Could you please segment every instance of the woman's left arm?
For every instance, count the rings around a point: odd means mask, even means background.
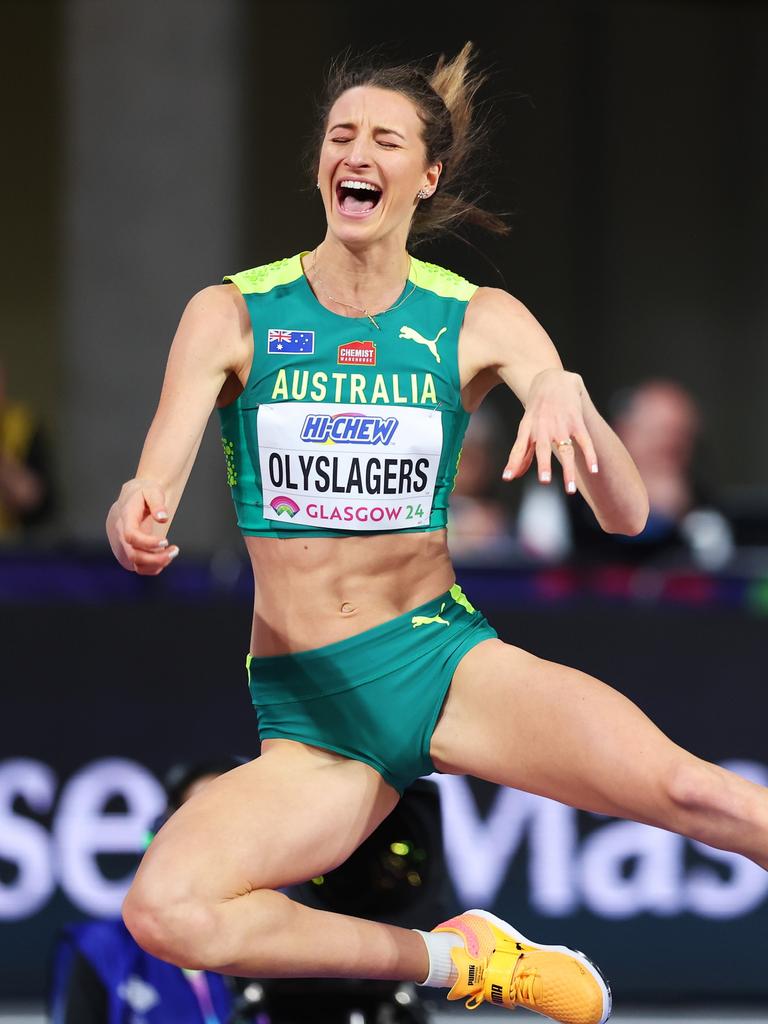
[[[565,490],[574,494],[577,487],[591,507],[603,531],[636,536],[645,526],[649,509],[647,492],[636,466],[621,441],[595,407],[579,374],[566,371],[550,338],[525,306],[502,289],[480,288],[468,306],[465,327],[480,361],[476,370],[491,369],[517,395],[525,409],[503,476],[506,481],[522,476],[536,458],[539,480],[546,485],[551,482],[551,456],[553,451],[562,465]],[[557,445],[570,438],[573,445]]]

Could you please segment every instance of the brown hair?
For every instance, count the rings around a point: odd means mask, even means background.
[[[354,56],[348,51],[333,60],[327,73],[322,97],[318,105],[318,129],[312,139],[310,152],[314,170],[312,184],[316,179],[320,150],[331,109],[338,98],[349,89],[361,86],[374,86],[403,94],[414,103],[423,125],[422,140],[425,146],[427,166],[442,161],[443,167],[436,191],[431,197],[418,203],[411,223],[410,238],[425,238],[445,232],[463,222],[476,224],[496,234],[507,234],[511,229],[500,216],[483,209],[478,204],[486,193],[478,193],[474,167],[480,164],[487,140],[488,127],[474,118],[473,100],[478,89],[487,80],[487,75],[470,67],[474,54],[472,42],[467,42],[455,58],[448,62],[442,53],[433,71],[428,74],[414,64],[380,66],[373,56]]]

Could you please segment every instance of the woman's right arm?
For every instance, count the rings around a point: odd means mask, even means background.
[[[162,571],[178,553],[178,548],[170,545],[166,537],[196,456],[209,416],[230,373],[241,376],[251,357],[250,322],[244,301],[234,285],[215,285],[204,289],[193,296],[183,313],[171,346],[158,407],[145,441],[135,477],[124,484],[107,517],[106,529],[112,551],[123,567],[141,574],[155,575]]]

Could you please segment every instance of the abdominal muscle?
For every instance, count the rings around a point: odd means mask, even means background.
[[[254,572],[255,598],[250,650],[257,657],[294,653],[337,642],[389,620],[447,591],[455,581],[444,529],[407,535],[379,534],[342,537],[301,537],[295,538],[245,537]]]

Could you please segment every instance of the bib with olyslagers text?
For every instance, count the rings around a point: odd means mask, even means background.
[[[442,529],[446,525],[448,501],[469,416],[461,406],[457,340],[467,305],[476,287],[448,270],[411,258],[411,271],[403,292],[390,311],[375,316],[379,331],[367,317],[345,318],[325,308],[316,298],[303,272],[300,255],[225,278],[239,288],[249,309],[254,341],[253,361],[245,389],[233,403],[219,411],[228,478],[242,531],[248,535],[299,536]]]

